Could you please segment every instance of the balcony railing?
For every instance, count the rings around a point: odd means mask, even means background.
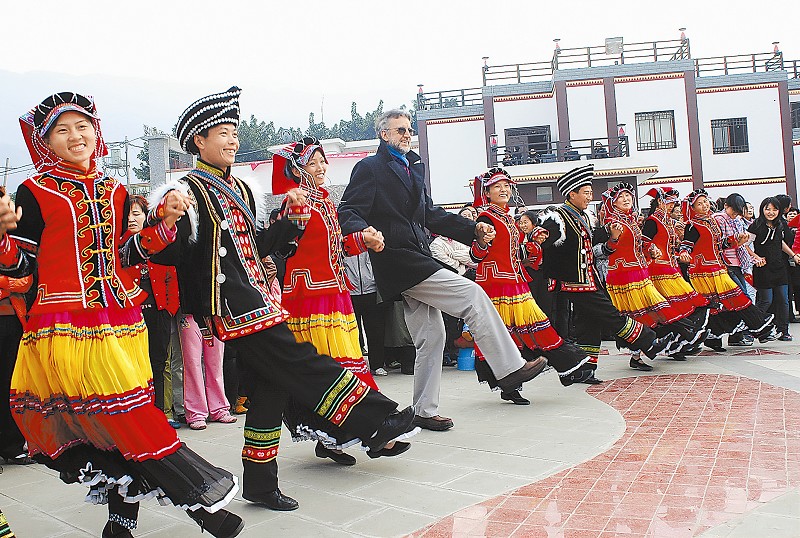
[[[427,110],[469,106],[482,104],[482,88],[471,88],[466,89],[417,93],[417,110]]]
[[[696,76],[704,76],[725,75],[737,73],[756,72],[766,72],[784,69],[783,52],[776,52],[774,53],[760,53],[745,55],[736,55],[694,59]]]
[[[579,139],[522,145],[499,146],[491,150],[491,159],[492,165],[505,167],[518,165],[548,163],[609,158],[631,156],[627,136],[620,137]]]

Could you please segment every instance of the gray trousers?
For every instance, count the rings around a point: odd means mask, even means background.
[[[443,353],[445,345],[445,328],[441,314],[442,311],[454,317],[464,319],[497,379],[502,378],[523,367],[525,363],[516,345],[510,336],[505,325],[488,296],[477,284],[446,269],[441,269],[423,281],[403,292],[404,312],[405,319],[416,348],[416,359],[414,371],[414,390],[413,403],[416,414],[422,417],[430,417],[438,415]]]

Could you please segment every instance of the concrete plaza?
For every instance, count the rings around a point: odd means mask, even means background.
[[[359,462],[352,468],[314,457],[313,443],[293,443],[284,430],[279,456],[281,489],[300,502],[300,510],[283,514],[256,507],[237,498],[229,507],[247,521],[242,537],[453,536],[610,537],[614,536],[799,537],[800,527],[800,345],[774,342],[750,348],[729,348],[727,353],[706,352],[683,363],[657,358],[653,373],[631,371],[626,355],[614,349],[602,357],[598,376],[608,381],[602,385],[562,387],[551,370],[527,385],[524,395],[532,400],[532,406],[514,406],[477,383],[474,373],[445,368],[441,412],[455,420],[455,428],[446,432],[424,431],[413,439],[412,449],[401,457],[370,460],[365,454],[351,450]],[[61,483],[52,471],[40,465],[5,467],[0,479],[0,506],[18,537],[98,537],[107,516],[106,508],[83,503],[84,488]],[[240,474],[243,416],[236,425],[210,424],[206,431],[178,430],[181,437],[193,449],[218,465]],[[143,502],[136,537],[200,537],[199,528],[179,510]],[[377,379],[383,391],[404,406],[410,404],[412,377],[395,372]]]

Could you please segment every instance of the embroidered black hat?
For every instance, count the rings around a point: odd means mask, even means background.
[[[179,118],[176,130],[177,137],[181,146],[186,152],[198,155],[199,151],[193,140],[194,136],[209,128],[220,124],[229,123],[238,127],[240,112],[239,97],[242,90],[234,85],[225,92],[210,95],[197,100],[188,107]]]
[[[571,170],[563,175],[557,180],[556,184],[559,191],[566,199],[569,193],[578,190],[582,187],[587,185],[591,186],[593,181],[594,164],[590,164]]]

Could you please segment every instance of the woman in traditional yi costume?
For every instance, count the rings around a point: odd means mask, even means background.
[[[137,521],[139,500],[154,497],[187,510],[189,515],[215,537],[235,537],[243,527],[241,518],[222,509],[238,492],[237,479],[228,472],[215,467],[187,448],[154,404],[147,334],[139,305],[146,295],[121,268],[143,262],[176,239],[175,222],[188,208],[188,199],[175,191],[163,198],[150,216],[152,225],[124,241],[130,200],[123,186],[97,169],[95,161],[107,153],[93,99],[65,91],[49,97],[21,119],[22,130],[38,174],[24,181],[16,195],[17,210],[6,195],[0,204],[0,272],[16,278],[38,270],[38,293],[30,310],[11,387],[11,407],[33,457],[59,472],[64,483],[84,483],[89,489],[86,501],[109,506],[109,519],[102,533],[102,537],[131,537]]]
[[[742,244],[750,239],[746,233],[738,237],[723,237],[720,226],[710,212],[710,203],[707,192],[703,189],[697,189],[689,194],[682,202],[682,211],[685,225],[684,236],[679,248],[681,261],[690,264],[688,271],[691,283],[695,290],[706,298],[712,307],[709,324],[712,334],[711,338],[719,339],[722,335],[749,328],[755,337],[765,338],[775,334],[775,326],[771,323],[773,315],[767,316],[752,303],[742,290],[730,277],[720,253],[720,249],[737,244]]]
[[[625,182],[603,192],[602,198],[603,202],[604,224],[611,236],[609,244],[613,250],[609,255],[609,268],[606,280],[606,287],[613,304],[621,312],[664,335],[670,332],[680,335],[681,339],[670,350],[675,353],[681,348],[694,346],[705,334],[705,318],[690,319],[696,307],[686,303],[670,303],[658,292],[648,274],[648,263],[643,250],[644,242],[638,222],[638,214],[634,205],[634,187]],[[632,356],[629,367],[640,370],[649,371],[653,368],[642,361],[638,356]],[[664,254],[656,244],[647,243],[647,255],[653,259],[661,258]]]
[[[552,327],[550,321],[533,299],[528,284],[530,278],[522,267],[520,233],[510,213],[508,204],[511,196],[513,182],[507,172],[499,168],[494,168],[474,180],[475,206],[482,209],[476,222],[483,222],[494,227],[496,235],[491,243],[483,245],[474,240],[471,250],[472,259],[477,263],[476,281],[489,296],[518,347],[526,355],[535,350],[541,352],[558,372],[561,383],[566,386],[583,381],[593,375],[596,365],[589,363],[589,357],[580,348],[563,340]],[[497,386],[496,379],[484,359],[480,350],[476,345],[476,370],[479,380],[488,382],[493,389]],[[501,398],[519,404],[530,403],[516,391],[501,393]],[[540,243],[546,239],[547,232],[538,228],[534,233],[535,240]]]
[[[293,253],[287,260],[282,299],[282,306],[291,314],[286,323],[298,342],[311,342],[321,354],[329,355],[373,389],[379,389],[361,352],[358,327],[349,292],[351,285],[345,274],[343,257],[357,255],[369,249],[379,252],[383,249],[383,235],[371,227],[343,238],[336,209],[324,185],[328,163],[323,147],[315,137],[305,137],[300,141],[289,144],[273,156],[273,194],[282,194],[298,187],[306,192],[306,203],[294,206],[287,197],[281,216],[296,224],[301,231]],[[298,405],[290,399],[284,412],[284,420],[295,441],[316,440],[315,454],[321,458],[329,458],[342,465],[354,465],[357,459],[340,450],[357,443],[357,439],[350,438],[311,410]],[[397,455],[410,448],[410,443],[396,442],[387,444],[381,455]]]

